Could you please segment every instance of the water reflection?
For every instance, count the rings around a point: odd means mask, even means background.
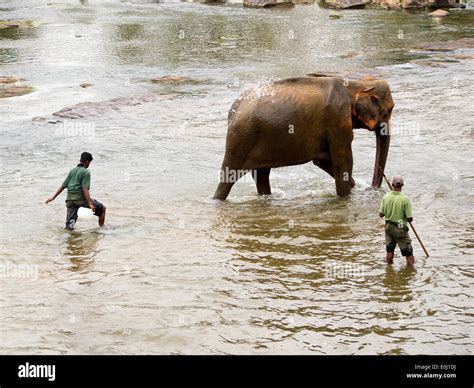
[[[97,249],[101,234],[94,232],[70,232],[64,244],[64,250],[63,254],[65,259],[69,261],[71,265],[70,265],[69,269],[74,272],[83,271],[90,268],[93,264],[96,256],[98,252]]]
[[[384,287],[383,292],[386,298],[385,302],[399,302],[413,300],[413,295],[411,282],[415,281],[416,270],[413,268],[403,267],[399,269],[394,268],[394,265],[387,265],[383,282]],[[398,258],[398,260],[406,260],[403,258]]]
[[[19,51],[18,49],[6,48],[0,48],[0,64],[2,64],[13,63],[17,61],[19,56]]]
[[[234,259],[228,264],[237,271],[239,276],[228,280],[240,283],[245,280],[256,282],[265,287],[271,283],[286,287],[309,287],[315,290],[319,288],[323,282],[337,283],[342,280],[332,277],[324,279],[327,271],[336,263],[345,264],[353,270],[358,266],[359,250],[364,250],[363,244],[355,244],[359,235],[350,222],[351,214],[345,211],[347,205],[345,200],[316,200],[316,203],[297,204],[293,203],[286,205],[267,199],[260,199],[241,204],[227,203],[217,205],[216,218],[213,228],[216,232],[213,237],[218,245],[225,245],[224,249],[232,251]],[[330,201],[332,210],[327,209]]]
[[[159,21],[159,29],[154,25],[143,26],[143,24],[127,23],[115,25],[111,33],[111,39],[120,45],[114,45],[116,55],[125,63],[134,64],[138,61],[146,65],[156,65],[157,63],[176,64],[199,61],[208,62],[210,58],[220,61],[235,61],[239,58],[249,57],[253,51],[262,49],[273,50],[277,47],[279,30],[276,25],[261,19],[247,19],[244,24],[234,18],[221,15],[202,15],[198,17],[185,13],[172,18]]]
[[[31,26],[27,28],[23,27],[18,28],[18,27],[7,28],[1,29],[0,27],[0,40],[11,40],[30,39],[34,39],[38,37],[36,29]]]
[[[279,257],[286,257],[294,255],[303,255],[311,257],[328,258],[340,258],[339,253],[335,253],[333,249],[336,244],[340,246],[341,251],[346,251],[354,246],[353,240],[356,236],[356,232],[353,228],[351,212],[345,210],[348,205],[345,200],[336,199],[314,200],[315,203],[298,204],[293,201],[286,203],[275,203],[269,198],[239,204],[231,203],[219,204],[216,210],[215,230],[227,229],[229,233],[224,240],[240,253],[246,252],[251,255],[260,252],[271,253]]]

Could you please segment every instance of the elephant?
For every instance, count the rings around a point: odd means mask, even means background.
[[[336,76],[328,76],[317,74],[309,74],[305,76],[290,78],[266,83],[246,91],[234,102],[229,111],[225,153],[220,172],[220,180],[213,199],[225,200],[236,181],[250,171],[256,183],[258,195],[271,195],[269,176],[272,168],[303,164],[311,161],[335,179],[336,193],[341,197],[348,195],[355,184],[352,177],[353,161],[351,144],[354,136],[353,129],[364,128],[376,133],[376,154],[373,175],[372,186],[380,188],[390,143],[390,130],[389,125],[394,104],[387,81],[368,77],[350,81]]]

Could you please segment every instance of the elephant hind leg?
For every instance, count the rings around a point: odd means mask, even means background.
[[[334,168],[332,163],[331,160],[327,159],[316,159],[312,161],[314,164],[326,172],[332,177],[334,178]],[[355,187],[355,182],[351,175],[351,178],[350,176],[351,187]]]
[[[224,200],[227,198],[234,184],[248,172],[250,171],[238,168],[230,168],[226,166],[221,168],[220,173],[220,181],[217,188],[215,193],[213,199]]]
[[[330,160],[328,159],[316,159],[312,161],[314,162],[313,163],[320,168],[330,175],[330,176],[334,178],[334,172],[332,164]]]
[[[252,175],[256,183],[257,189],[259,195],[271,195],[271,189],[269,179],[271,168],[259,168],[252,170]]]

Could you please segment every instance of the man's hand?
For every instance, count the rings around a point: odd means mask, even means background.
[[[94,214],[95,212],[95,208],[93,204],[93,202],[89,202],[89,206],[90,208],[93,212]]]
[[[53,201],[54,201],[54,200],[65,188],[65,187],[61,185],[53,196],[49,198],[45,201],[45,204],[47,204]]]

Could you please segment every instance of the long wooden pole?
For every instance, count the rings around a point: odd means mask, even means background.
[[[429,254],[422,241],[413,225],[410,221],[408,221],[413,231],[423,250],[426,255],[426,257],[429,257]],[[393,190],[393,188],[390,182],[387,178],[385,174],[383,172],[383,176],[386,182],[390,189],[391,190]]]

